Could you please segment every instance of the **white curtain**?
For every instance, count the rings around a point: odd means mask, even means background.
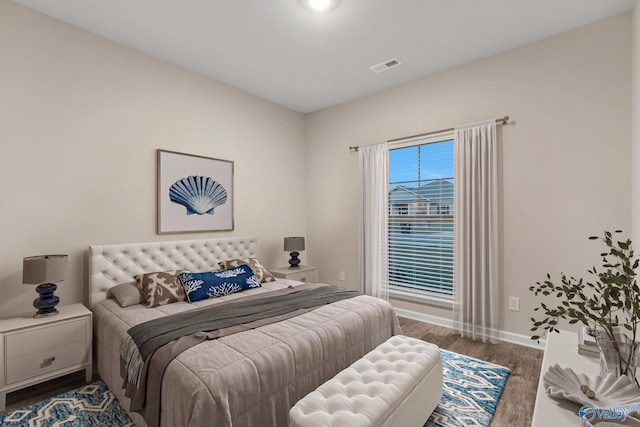
[[[463,335],[487,342],[496,342],[498,337],[498,315],[499,311],[498,286],[499,281],[498,260],[498,190],[496,121],[492,120],[458,127],[455,130],[454,152],[455,156],[455,274],[454,328]]]
[[[360,270],[361,292],[384,299],[388,299],[388,197],[389,185],[388,162],[388,142],[359,146],[359,190]]]

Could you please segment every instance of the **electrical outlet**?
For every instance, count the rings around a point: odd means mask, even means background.
[[[340,281],[344,281],[345,279],[345,273],[344,271],[340,271],[339,274],[339,279]]]
[[[509,297],[509,310],[519,312],[520,310],[520,299],[516,297]]]

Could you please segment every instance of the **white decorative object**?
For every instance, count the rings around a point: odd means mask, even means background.
[[[589,376],[582,374],[576,374],[571,368],[563,368],[556,364],[550,367],[543,377],[543,381],[546,393],[551,396],[568,400],[582,404],[601,408],[624,407],[640,407],[640,389],[626,376],[619,376],[611,373],[605,377],[598,375]],[[581,385],[585,385],[596,394],[591,400],[581,389]]]

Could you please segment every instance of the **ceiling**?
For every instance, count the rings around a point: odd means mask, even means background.
[[[14,0],[18,3],[141,52],[225,83],[292,109],[306,113],[355,99],[611,16],[631,10],[634,0],[339,0],[334,8],[322,14],[307,10],[300,0]],[[402,64],[377,75],[368,67],[396,57]]]

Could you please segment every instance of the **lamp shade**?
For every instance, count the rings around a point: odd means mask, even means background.
[[[59,282],[68,278],[68,255],[42,255],[38,256],[27,257],[23,259],[23,284],[36,284],[36,285],[53,282]]]
[[[293,251],[301,251],[305,250],[305,237],[284,237],[284,251],[292,252]]]

